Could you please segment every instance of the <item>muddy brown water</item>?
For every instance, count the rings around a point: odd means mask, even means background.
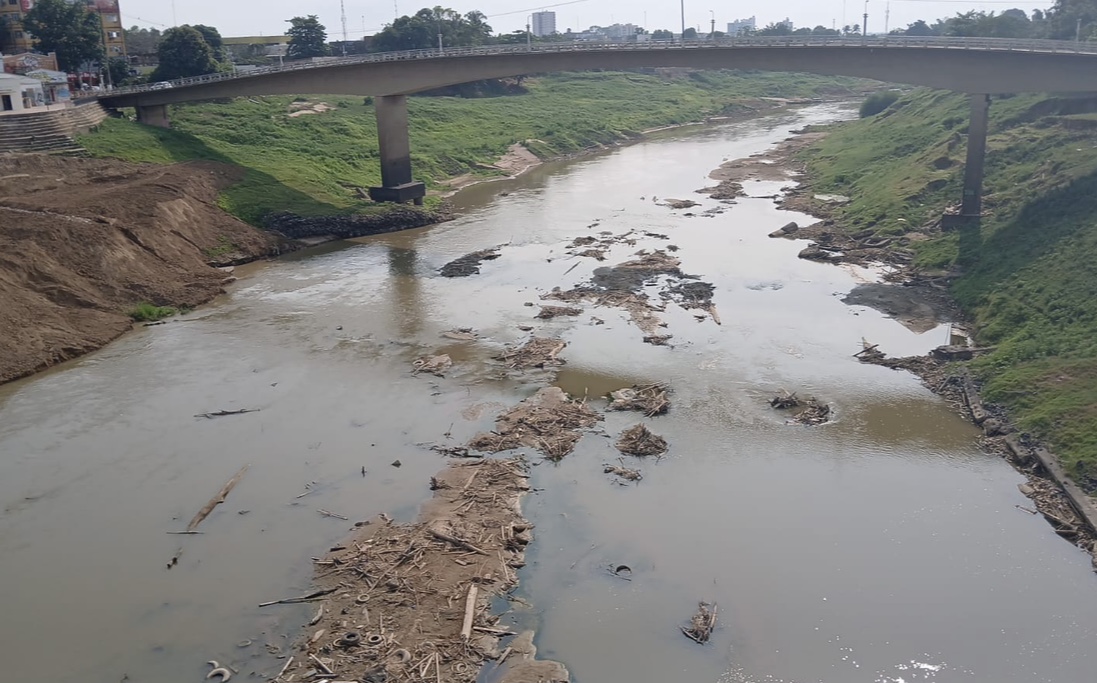
[[[645,475],[638,485],[620,487],[600,471],[619,457],[608,437],[589,433],[561,464],[534,467],[535,492],[524,505],[537,530],[513,620],[537,628],[541,652],[566,663],[579,683],[669,681],[877,683],[1087,681],[1097,665],[1097,584],[1086,555],[1056,537],[1042,520],[1020,511],[1019,474],[975,447],[976,432],[910,376],[851,360],[864,337],[894,356],[925,351],[946,341],[945,326],[918,335],[873,310],[844,305],[840,298],[874,273],[797,260],[802,243],[765,237],[798,216],[780,212],[768,199],[746,199],[716,217],[687,216],[719,205],[693,193],[720,162],[763,151],[797,127],[848,115],[829,104],[753,122],[671,134],[599,156],[539,167],[515,180],[472,187],[456,197],[462,218],[433,228],[327,245],[247,269],[228,295],[179,322],[143,329],[79,361],[0,390],[0,680],[63,683],[203,681],[209,658],[239,668],[241,681],[278,670],[269,650],[284,649],[307,619],[308,608],[256,604],[309,591],[311,561],[344,535],[349,523],[317,514],[318,507],[361,520],[383,510],[410,520],[444,460],[419,444],[460,442],[490,425],[495,414],[541,387],[543,376],[503,377],[489,358],[525,324],[568,340],[558,385],[592,397],[636,382],[665,381],[675,388],[673,412],[649,422],[672,446],[662,460],[624,460]],[[615,247],[607,264],[624,260],[639,249],[677,244],[683,270],[714,284],[722,327],[670,305],[665,315],[674,348],[648,346],[622,312],[589,308],[580,318],[534,321],[538,292],[584,282],[601,263],[566,258],[563,246],[578,235],[640,228],[671,237]],[[835,422],[816,428],[786,425],[764,401],[780,388],[817,396],[834,406]],[[701,599],[718,602],[720,622],[709,646],[697,646],[678,633]],[[171,536],[246,462],[250,472],[194,536]],[[470,278],[442,279],[435,269],[462,254],[506,243],[500,256]],[[446,378],[409,375],[416,356],[448,352],[456,363]],[[694,210],[676,211],[652,203],[652,195],[701,200]],[[633,414],[612,413],[602,426],[611,437],[637,421]],[[441,331],[472,326],[483,336],[478,342],[446,341]],[[195,414],[242,408],[260,411],[207,421]],[[777,184],[747,184],[752,196],[772,195]],[[629,582],[606,570],[622,563],[632,568]]]

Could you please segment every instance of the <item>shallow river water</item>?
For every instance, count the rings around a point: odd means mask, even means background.
[[[411,520],[444,459],[422,444],[460,443],[552,377],[504,377],[490,357],[528,325],[569,341],[557,383],[573,394],[596,396],[640,381],[671,383],[675,409],[650,424],[672,444],[668,458],[639,463],[644,481],[622,488],[601,471],[619,456],[605,436],[590,433],[560,465],[538,464],[524,510],[537,526],[513,619],[537,629],[542,655],[563,660],[577,682],[1017,683],[1090,681],[1097,666],[1097,584],[1087,555],[1057,537],[1043,520],[1020,511],[1019,474],[975,447],[976,431],[910,376],[851,359],[866,338],[893,356],[920,353],[947,341],[944,327],[917,335],[875,311],[843,305],[841,296],[874,273],[797,260],[802,243],[769,239],[766,233],[802,216],[779,211],[770,199],[744,199],[719,216],[692,216],[653,203],[652,196],[700,199],[696,214],[718,204],[693,193],[720,162],[763,151],[801,126],[848,115],[825,105],[755,121],[671,134],[598,156],[540,167],[515,180],[472,187],[456,197],[460,219],[430,228],[327,245],[244,269],[226,297],[173,323],[139,330],[98,353],[0,391],[0,680],[61,683],[186,682],[203,680],[209,658],[238,667],[241,679],[261,680],[280,666],[267,650],[287,647],[305,620],[305,608],[256,604],[309,591],[311,561],[346,533],[348,523],[316,513],[319,507],[359,520],[383,511]],[[564,255],[564,245],[576,236],[631,229],[667,234],[612,251],[608,264],[624,260],[638,249],[677,245],[684,270],[714,284],[722,326],[671,305],[665,315],[674,348],[650,346],[619,310],[589,308],[580,318],[533,321],[538,293],[583,282],[598,263]],[[779,388],[824,399],[834,407],[835,421],[817,428],[788,425],[765,402]],[[700,599],[719,603],[720,624],[709,646],[694,645],[678,632]],[[461,254],[501,244],[502,256],[468,279],[441,279],[436,268]],[[246,462],[248,475],[194,536],[172,535]],[[445,379],[409,374],[415,357],[448,352],[456,363]],[[611,435],[636,422],[635,414],[609,413],[603,426]],[[473,327],[481,340],[449,342],[439,335],[454,327]],[[209,420],[195,414],[242,408],[260,412]],[[779,185],[751,182],[748,193],[771,196]],[[606,570],[621,563],[633,568],[629,581]]]

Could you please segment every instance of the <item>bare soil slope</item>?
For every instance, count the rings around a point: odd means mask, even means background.
[[[170,166],[140,165],[113,161],[24,155],[4,157],[0,169],[0,384],[101,347],[132,327],[126,312],[139,302],[176,306],[194,306],[208,301],[221,291],[227,275],[213,266],[248,260],[280,251],[281,240],[229,216],[216,205],[220,189],[239,178],[240,169],[204,161]]]

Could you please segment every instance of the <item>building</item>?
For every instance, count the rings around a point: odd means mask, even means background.
[[[22,21],[25,14],[33,8],[36,0],[0,0],[0,43],[10,52],[30,52],[34,47],[33,37],[23,29]],[[101,26],[103,43],[107,57],[126,57],[125,36],[118,0],[66,0],[71,4],[82,4],[91,12],[98,14]]]
[[[534,36],[541,37],[549,36],[556,33],[556,17],[555,12],[549,11],[534,12],[531,16],[531,31]]]
[[[0,74],[0,112],[20,112],[46,104],[42,81],[30,77],[12,74]]]
[[[4,48],[8,52],[24,53],[30,51],[33,46],[33,38],[23,29],[22,22],[23,14],[33,6],[33,0],[0,0],[0,48]]]
[[[753,16],[747,19],[740,19],[727,23],[727,35],[732,36],[738,36],[754,32],[757,28],[757,24],[756,17]]]
[[[785,28],[790,32],[794,30],[794,25],[790,18],[786,18],[784,21],[776,22],[776,26],[779,27]]]
[[[127,53],[125,42],[125,34],[118,0],[67,0],[72,4],[85,4],[88,10],[99,15],[107,58],[125,58]]]

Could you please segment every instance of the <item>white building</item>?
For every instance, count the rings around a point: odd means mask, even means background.
[[[740,19],[727,23],[727,35],[732,36],[737,36],[752,32],[757,29],[757,25],[756,17],[753,16],[747,19]]]
[[[19,112],[46,104],[42,81],[30,77],[11,74],[0,73],[0,112]]]
[[[534,36],[541,37],[549,36],[556,33],[556,17],[555,12],[549,11],[543,11],[541,12],[536,12],[531,15],[531,31]]]

